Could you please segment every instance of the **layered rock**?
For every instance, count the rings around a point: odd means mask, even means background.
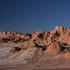
[[[9,42],[10,41],[15,43],[19,43],[21,45],[19,46],[25,48],[32,47],[38,47],[44,49],[46,49],[48,54],[54,55],[58,55],[56,54],[59,53],[61,49],[61,46],[63,49],[63,46],[67,49],[66,47],[68,47],[69,49],[70,43],[70,29],[62,27],[63,26],[59,26],[55,27],[53,31],[47,32],[49,31],[45,31],[33,32],[32,34],[26,33],[11,32],[0,32],[0,42]],[[61,45],[63,44],[63,43],[67,45]]]
[[[0,32],[0,59],[7,59],[7,64],[9,59],[9,61],[11,60],[14,62],[19,62],[28,61],[32,61],[32,65],[34,61],[35,62],[40,62],[38,63],[47,62],[49,61],[50,63],[52,59],[55,58],[54,60],[56,59],[65,60],[70,60],[70,30],[69,28],[65,28],[60,26],[58,26],[54,28],[55,29],[49,32],[47,31],[33,32],[32,34],[26,33],[10,32]],[[52,62],[54,63],[54,61]]]

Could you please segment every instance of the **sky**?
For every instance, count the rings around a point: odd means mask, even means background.
[[[0,0],[0,31],[9,31],[24,32],[28,32],[41,31],[45,31],[49,30],[48,31],[52,29],[56,26],[59,26],[70,27],[70,0]]]

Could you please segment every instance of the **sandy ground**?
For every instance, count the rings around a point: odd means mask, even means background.
[[[12,64],[6,64],[0,65],[0,70],[70,70],[70,61],[65,60],[67,61],[62,60],[64,61],[61,60],[53,59],[52,60],[48,60],[44,62],[40,63],[41,62],[29,62],[25,64],[21,63],[18,63],[14,64],[16,63]]]
[[[47,69],[47,65],[42,65],[44,66],[40,65],[27,65],[21,64],[18,64],[14,65],[7,65],[9,66],[6,65],[2,66],[4,65],[0,66],[0,70],[70,70],[70,68],[68,66],[64,68],[65,67],[57,67],[53,68],[55,67],[51,68],[52,67],[48,68]]]

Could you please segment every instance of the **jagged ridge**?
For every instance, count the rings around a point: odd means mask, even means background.
[[[15,60],[14,60],[14,63],[15,61],[17,62],[18,60],[21,61],[25,59],[30,60],[31,61],[32,60],[32,61],[38,61],[41,62],[42,60],[46,60],[46,57],[48,57],[48,56],[53,56],[57,58],[62,58],[62,59],[70,59],[69,55],[70,56],[70,29],[69,28],[65,28],[61,26],[58,26],[54,28],[54,30],[49,32],[48,31],[33,32],[32,34],[29,34],[29,33],[17,33],[17,32],[0,32],[0,42],[1,44],[7,44],[7,46],[9,45],[10,46],[10,42],[11,44],[15,44],[12,47],[9,47],[9,48],[7,47],[5,50],[8,54],[10,54],[8,55],[9,57],[7,57],[8,59],[10,59],[10,60],[14,58]],[[3,54],[1,54],[0,59],[5,57],[6,58],[5,56],[7,56],[7,54],[4,55],[3,57]],[[14,56],[11,56],[11,57],[9,55],[11,54],[13,54]],[[18,55],[18,53],[20,54],[20,53],[22,53],[21,55]],[[4,49],[5,47],[0,47]],[[8,51],[7,51],[7,48],[8,48]],[[62,55],[62,54],[64,54]],[[17,58],[16,57],[17,56]],[[22,58],[24,58],[22,59]],[[16,60],[17,59],[17,61]],[[3,45],[2,45],[3,46]],[[22,52],[23,52],[23,53]],[[18,56],[17,56],[18,55]],[[11,58],[11,59],[10,59]],[[19,60],[20,59],[20,60]]]

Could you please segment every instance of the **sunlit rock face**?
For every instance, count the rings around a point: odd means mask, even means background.
[[[65,28],[60,26],[61,27],[58,26],[56,27],[55,28],[53,31],[52,30],[50,36],[48,40],[50,40],[55,41],[53,40],[58,41],[65,42],[69,44],[70,44],[70,29],[69,28]]]
[[[32,40],[38,39],[37,38],[39,34],[39,33],[43,33],[41,32],[33,32],[32,35]]]
[[[69,45],[70,41],[70,29],[62,27],[63,26],[57,26],[53,29],[55,30],[49,31],[51,32],[45,31],[33,32],[32,34],[26,33],[10,32],[0,32],[0,38],[4,38],[9,40],[13,42],[22,42],[31,41],[39,43],[43,45],[48,45],[53,42],[56,41],[67,42]]]
[[[60,54],[61,52],[58,42],[54,42],[52,43],[51,43],[47,49],[47,54],[51,56],[54,56]]]
[[[23,61],[27,62],[27,60],[34,61],[38,61],[38,60],[43,62],[44,59],[46,62],[47,58],[48,57],[52,57],[52,56],[59,59],[59,58],[67,60],[68,59],[69,61],[70,57],[68,57],[70,54],[70,29],[68,28],[63,27],[59,26],[55,27],[52,31],[48,32],[50,31],[46,31],[32,32],[31,34],[27,33],[11,32],[0,32],[0,57],[1,61],[3,57],[4,61],[6,57],[7,61],[6,59],[6,63],[9,58],[9,62],[10,60],[12,61],[8,63],[15,62],[23,62]]]
[[[22,43],[21,46],[23,48],[34,47],[35,45],[33,41],[26,41]]]
[[[67,67],[67,65],[69,66],[68,69],[70,66],[70,29],[68,28],[67,28],[60,26],[56,26],[53,30],[49,32],[50,31],[42,31],[32,32],[31,34],[29,33],[10,32],[0,32],[0,63],[1,69],[4,70],[4,69],[9,70],[7,69],[13,70],[12,68],[12,67],[15,68],[15,67],[18,69],[13,69],[15,70],[19,69],[20,70],[22,66],[23,69],[27,68],[25,69],[27,70],[33,70],[36,66],[37,68],[35,69],[40,69],[38,68],[43,69],[41,70],[52,68],[50,69],[54,68],[55,69],[60,67],[61,69],[61,65],[63,67]],[[3,69],[2,68],[2,64],[3,65]],[[20,68],[17,67],[21,66],[20,67]],[[6,66],[9,65],[8,67]],[[5,65],[5,69],[4,67]],[[14,66],[11,66],[12,65]]]

